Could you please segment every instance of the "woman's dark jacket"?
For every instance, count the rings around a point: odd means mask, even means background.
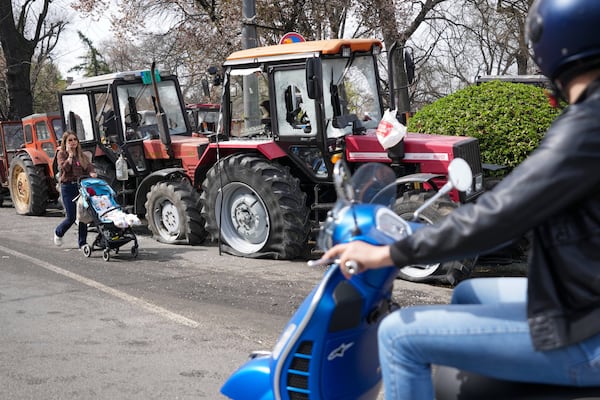
[[[395,265],[444,261],[479,254],[520,237],[529,231],[533,232],[528,271],[528,319],[534,347],[539,350],[549,350],[576,343],[600,332],[600,82],[594,82],[575,104],[571,105],[555,120],[537,149],[492,190],[483,194],[475,203],[462,206],[437,225],[429,226],[392,246],[391,253]]]

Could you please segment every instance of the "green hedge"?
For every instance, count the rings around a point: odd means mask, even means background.
[[[503,165],[512,169],[522,161],[537,145],[552,122],[561,111],[550,106],[543,89],[533,85],[495,81],[467,87],[424,107],[409,119],[408,128],[409,132],[420,132],[434,134],[464,136],[479,138],[483,162]]]

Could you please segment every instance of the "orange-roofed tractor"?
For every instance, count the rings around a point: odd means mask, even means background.
[[[59,113],[42,113],[28,116],[22,119],[22,133],[24,144],[13,156],[10,161],[9,180],[10,195],[16,212],[23,215],[44,215],[48,206],[58,201],[60,195],[56,188],[55,176],[57,172],[54,158],[62,136],[62,121]]]
[[[483,191],[483,178],[478,141],[474,138],[408,134],[402,142],[387,152],[379,142],[375,133],[385,111],[378,64],[383,43],[374,39],[340,39],[286,44],[248,49],[232,53],[224,62],[223,81],[222,128],[212,139],[201,159],[207,165],[215,163],[208,171],[202,185],[202,214],[206,221],[207,230],[213,238],[220,237],[229,252],[250,257],[269,256],[277,258],[292,258],[306,255],[307,243],[336,199],[332,176],[334,162],[342,158],[354,169],[364,163],[378,162],[391,164],[399,176],[418,174],[405,188],[404,201],[396,205],[399,213],[412,213],[436,187],[445,182],[448,164],[456,157],[465,158],[474,172],[473,186],[466,194],[453,193],[453,201],[442,202],[423,216],[432,222],[442,218],[459,202],[471,201]],[[457,275],[465,266],[459,262],[440,265],[407,267],[401,274],[405,279],[422,280]]]

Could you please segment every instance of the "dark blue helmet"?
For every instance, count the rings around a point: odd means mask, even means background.
[[[600,0],[535,0],[531,7],[527,18],[526,35],[533,51],[534,60],[544,74],[553,81],[557,79],[569,81],[562,73],[574,69],[580,72],[586,68],[598,66],[600,55]]]

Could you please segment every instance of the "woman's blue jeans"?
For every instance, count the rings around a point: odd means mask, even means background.
[[[66,214],[65,219],[55,228],[55,234],[62,238],[69,228],[75,223],[77,215],[76,214],[76,204],[73,200],[79,195],[78,186],[76,183],[63,183],[61,186],[61,192],[62,200]],[[78,235],[78,247],[81,247],[86,244],[87,236],[87,225],[83,223],[79,223],[78,226],[79,230]]]
[[[551,351],[538,352],[534,350],[530,339],[526,313],[527,278],[479,278],[464,281],[454,289],[451,305],[437,305],[417,306],[400,309],[387,316],[382,322],[378,331],[380,360],[382,369],[386,400],[432,400],[434,396],[431,374],[431,364],[449,366],[491,377],[508,380],[581,386],[600,386],[600,334],[575,345]]]

